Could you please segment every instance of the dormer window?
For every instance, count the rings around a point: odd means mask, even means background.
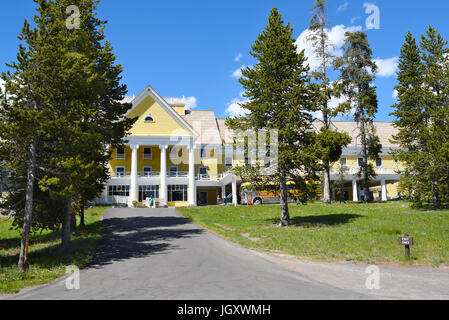
[[[150,115],[152,114],[148,114],[144,121],[147,122],[154,122],[154,118]]]

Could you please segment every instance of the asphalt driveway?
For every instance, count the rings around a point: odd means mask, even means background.
[[[109,209],[105,214],[103,222],[104,226],[103,235],[99,242],[97,250],[91,262],[80,274],[80,290],[68,290],[63,280],[16,295],[12,299],[109,299],[210,300],[218,299],[231,300],[244,300],[248,299],[261,300],[316,299],[370,299],[370,297],[353,291],[340,289],[311,280],[263,259],[247,250],[226,241],[214,234],[201,228],[177,214],[174,209]]]

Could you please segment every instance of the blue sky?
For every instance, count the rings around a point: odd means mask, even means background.
[[[192,1],[102,0],[99,9],[99,16],[109,21],[106,30],[107,38],[113,44],[119,62],[124,68],[123,81],[128,87],[129,95],[138,94],[150,83],[163,97],[184,97],[192,108],[203,110],[214,110],[218,118],[239,112],[237,102],[244,100],[240,95],[243,90],[236,77],[239,67],[255,64],[254,60],[249,54],[251,45],[266,25],[270,9],[277,6],[286,21],[291,22],[295,39],[305,35],[310,19],[313,0],[284,0],[280,1],[260,0]],[[331,38],[340,43],[345,30],[366,30],[375,57],[381,66],[379,75],[376,81],[379,104],[378,121],[392,120],[388,115],[394,102],[393,89],[396,82],[395,67],[405,35],[409,29],[418,39],[431,25],[440,31],[445,39],[449,39],[449,23],[447,17],[449,3],[444,0],[414,1],[397,0],[391,1],[372,1],[380,10],[380,28],[367,30],[365,22],[369,15],[365,13],[367,1],[349,0],[328,0],[328,17],[331,29]],[[17,38],[25,18],[32,19],[35,6],[32,0],[2,1],[2,9],[0,13],[1,46],[0,57],[0,71],[6,71],[5,63],[15,60],[18,44]]]

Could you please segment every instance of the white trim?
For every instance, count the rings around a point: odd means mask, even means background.
[[[142,148],[143,150],[142,160],[145,160],[143,161],[148,160],[146,161],[150,160],[153,160],[153,152],[152,147],[144,147]],[[151,151],[151,155],[149,156],[152,156],[148,159],[145,158],[145,149],[150,149]]]
[[[151,164],[150,166],[146,165],[142,167],[142,176],[145,177],[146,177],[145,174],[145,169],[146,169],[150,168],[151,170],[151,172],[153,172]]]
[[[224,160],[225,164],[225,168],[232,168],[233,166],[233,156],[225,156],[225,162]],[[230,163],[231,162],[229,166],[227,163],[227,159],[231,159]]]
[[[176,173],[180,172],[179,171],[179,169],[178,165],[170,165],[168,168],[168,176],[171,177],[172,177],[171,174],[171,170],[172,168],[176,168]]]
[[[120,177],[125,177],[126,175],[126,166],[122,165],[117,165],[115,168],[115,174],[118,178],[119,177],[118,174],[117,168],[118,169],[123,169],[123,176]]]
[[[149,96],[151,96],[166,112],[170,114],[175,121],[183,128],[187,131],[193,135],[191,136],[199,137],[199,135],[176,111],[156,92],[149,84],[132,102],[132,108],[126,113],[124,117],[128,116],[143,100]]]

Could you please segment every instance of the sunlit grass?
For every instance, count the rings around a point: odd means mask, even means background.
[[[177,209],[181,214],[228,239],[246,247],[290,254],[305,259],[328,261],[336,261],[340,260],[379,264],[402,263],[429,264],[437,266],[441,264],[449,265],[449,210],[439,211],[424,211],[411,209],[408,202],[391,202],[387,203],[361,204],[352,203],[344,204],[337,203],[327,206],[320,203],[314,203],[307,205],[290,205],[292,227],[281,228],[276,225],[280,218],[280,205],[256,206],[251,207],[241,206],[183,208]],[[406,262],[404,256],[404,247],[398,244],[398,236],[407,233],[415,237],[415,244],[411,250],[412,261]]]
[[[101,225],[100,220],[104,212],[109,207],[95,207],[86,211],[85,216],[85,222],[86,226],[77,230],[72,235],[71,247],[69,252],[63,254],[60,249],[60,232],[45,232],[32,235],[30,239],[29,257],[30,267],[28,273],[17,273],[17,267],[20,245],[20,232],[16,230],[10,230],[12,221],[0,217],[0,293],[15,293],[25,287],[46,284],[64,275],[66,266],[71,265],[82,267],[89,261],[96,247],[96,240],[100,237]]]

